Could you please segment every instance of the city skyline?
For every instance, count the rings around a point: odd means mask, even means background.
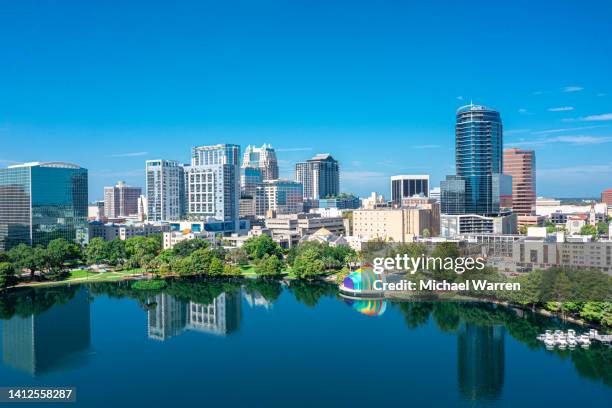
[[[70,1],[50,8],[43,4],[28,9],[23,3],[7,5],[0,19],[0,35],[20,40],[6,43],[4,57],[8,63],[0,64],[0,166],[33,161],[63,161],[76,163],[90,170],[90,199],[100,199],[104,187],[123,179],[130,185],[144,187],[144,161],[162,158],[189,162],[188,148],[230,142],[241,146],[271,144],[277,149],[281,177],[293,179],[293,165],[318,153],[330,153],[342,164],[341,190],[364,196],[375,190],[389,196],[389,176],[400,174],[430,174],[432,188],[454,169],[454,117],[456,109],[472,100],[500,111],[504,125],[504,148],[516,147],[537,150],[537,195],[562,197],[583,196],[598,197],[612,175],[609,153],[612,146],[612,81],[607,73],[612,53],[607,39],[610,4],[596,1],[591,8],[568,4],[552,14],[546,5],[530,5],[528,15],[520,3],[505,7],[478,2],[468,11],[458,4],[416,5],[327,4],[313,2],[306,6],[272,2],[260,7],[244,3],[240,14],[224,4],[196,3],[170,10],[162,7],[143,8],[127,4],[119,10],[108,7],[74,20]],[[499,30],[487,16],[501,14],[512,23]],[[25,19],[36,22],[34,30],[19,23]],[[427,23],[436,14],[436,24]],[[112,24],[111,34],[104,28]]]

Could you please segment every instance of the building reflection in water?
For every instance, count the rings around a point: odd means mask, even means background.
[[[241,313],[241,300],[239,292],[227,292],[218,296],[209,304],[201,304],[191,301],[185,301],[166,294],[159,294],[149,300],[157,306],[148,310],[148,335],[151,339],[163,341],[181,334],[186,330],[190,330],[224,336],[232,333],[239,329]]]
[[[481,326],[465,323],[461,326],[458,336],[458,372],[459,390],[463,398],[470,400],[498,400],[501,395],[504,381],[505,359],[505,351],[504,342],[505,330],[503,326]]]
[[[33,376],[81,364],[85,361],[90,344],[91,335],[90,322],[90,307],[87,290],[83,289],[77,291],[74,297],[65,304],[58,304],[39,314],[33,314],[25,318],[17,315],[13,316],[10,320],[3,321],[3,363],[7,366],[28,373]]]

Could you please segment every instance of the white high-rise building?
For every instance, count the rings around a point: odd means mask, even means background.
[[[182,164],[175,160],[146,160],[146,182],[147,204],[147,219],[150,221],[177,221],[181,219],[185,212],[185,187],[184,170]]]
[[[416,195],[420,195],[428,197],[430,192],[429,187],[429,175],[399,175],[391,177],[391,188],[393,205],[400,206],[403,199],[412,197]]]
[[[278,163],[275,150],[270,144],[265,144],[261,147],[257,147],[249,145],[246,149],[243,156],[242,169],[249,168],[261,169],[261,176],[263,181],[270,180],[274,180],[279,178],[279,174]]]
[[[223,232],[239,231],[240,168],[239,164],[240,146],[231,144],[219,144],[221,145],[192,147],[191,165],[185,167],[187,204],[187,213],[190,218],[204,221],[215,220],[224,222]]]

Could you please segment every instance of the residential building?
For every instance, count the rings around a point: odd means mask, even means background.
[[[279,171],[276,153],[270,144],[264,144],[263,146],[257,147],[249,145],[246,149],[243,156],[242,165],[243,169],[249,168],[254,169],[258,169],[260,172],[261,181],[274,180],[279,178]]]
[[[182,219],[185,214],[185,178],[183,165],[177,161],[171,160],[163,160],[159,159],[146,161],[146,184],[147,206],[147,219],[154,222],[167,221],[174,221]]]
[[[129,238],[140,236],[147,236],[155,234],[159,234],[170,231],[170,225],[166,223],[129,223],[123,224],[109,223],[105,223],[97,221],[89,222],[88,228],[89,230],[89,239],[98,238],[102,238],[108,241],[111,241],[115,239],[125,240]]]
[[[239,159],[240,155],[240,146],[231,144],[219,144],[221,145],[193,147],[191,165],[185,167],[188,205],[187,212],[189,218],[199,220],[216,220],[224,223],[223,232],[237,232],[240,228],[239,221],[240,175]]]
[[[420,195],[427,197],[429,196],[429,175],[398,175],[391,177],[391,188],[393,205],[400,206],[403,199]]]
[[[367,240],[381,239],[386,241],[401,242],[412,242],[416,237],[425,235],[434,236],[438,236],[440,227],[439,220],[439,211],[426,208],[412,207],[414,208],[389,208],[373,210],[357,210],[353,211],[353,236]]]
[[[337,196],[340,192],[340,186],[339,163],[329,154],[318,154],[307,161],[296,164],[296,180],[303,184],[303,195],[305,199],[318,199]]]
[[[10,166],[0,170],[0,250],[7,250],[21,243],[35,246],[44,245],[56,238],[62,238],[82,244],[87,243],[88,237],[87,219],[88,215],[88,170],[77,165],[63,162],[34,162]]]
[[[517,226],[516,214],[508,213],[502,213],[497,215],[487,216],[475,214],[457,214],[453,215],[447,214],[442,214],[440,222],[440,235],[446,238],[454,238],[461,236],[472,234],[517,234]]]
[[[512,211],[519,216],[531,216],[535,215],[536,208],[536,171],[535,152],[532,150],[525,150],[516,148],[504,149],[504,154],[503,165],[504,173],[512,177]]]
[[[138,214],[138,201],[143,189],[139,187],[133,187],[126,185],[124,181],[120,181],[114,186],[108,187],[104,187],[104,215],[108,218],[115,218],[131,216]]]

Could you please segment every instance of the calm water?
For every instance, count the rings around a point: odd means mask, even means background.
[[[543,330],[561,327],[558,322],[530,315],[520,316],[513,310],[473,304],[441,303],[344,302],[332,286],[296,284],[285,288],[277,283],[175,283],[162,293],[142,294],[131,291],[126,282],[20,292],[0,298],[3,361],[0,367],[0,386],[73,386],[77,388],[77,406],[106,407],[134,406],[165,407],[186,405],[237,407],[354,406],[378,405],[409,406],[581,406],[612,406],[612,349],[597,345],[585,350],[547,352],[534,337]]]

